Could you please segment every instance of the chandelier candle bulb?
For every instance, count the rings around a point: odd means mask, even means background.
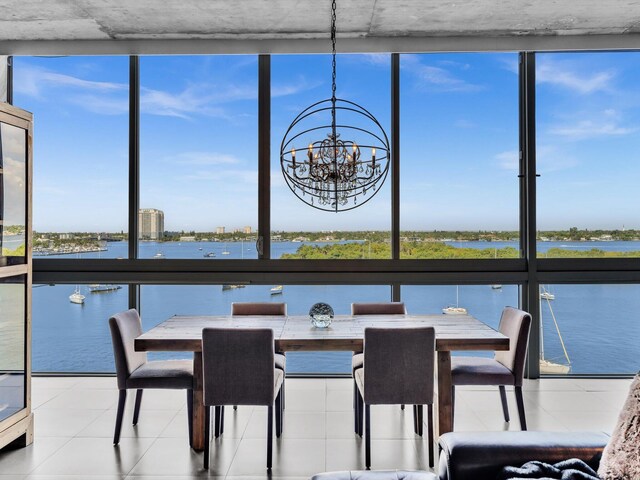
[[[296,161],[295,154],[295,150],[296,149],[292,148],[291,153],[292,161],[292,165],[295,170],[296,167]]]
[[[309,163],[312,164],[313,162],[313,146],[310,142],[308,149],[308,155]]]

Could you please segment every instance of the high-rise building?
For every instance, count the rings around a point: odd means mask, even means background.
[[[150,240],[157,240],[163,238],[164,230],[164,212],[157,209],[140,209],[138,215],[139,235],[139,239]]]
[[[250,234],[252,233],[252,229],[251,226],[245,226],[244,229],[243,228],[245,234]]]
[[[216,227],[216,234],[224,234],[225,232],[225,227],[223,226],[218,226],[220,227]]]

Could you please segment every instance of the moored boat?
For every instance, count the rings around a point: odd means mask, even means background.
[[[273,295],[282,294],[283,292],[283,285],[279,285],[272,287],[270,290],[270,294]]]
[[[85,299],[85,296],[81,293],[80,288],[81,287],[77,286],[74,292],[69,296],[69,299],[71,303],[79,304],[83,304]]]

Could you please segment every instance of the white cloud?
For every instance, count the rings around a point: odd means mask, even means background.
[[[237,164],[241,161],[236,157],[232,155],[213,152],[185,152],[174,156],[165,158],[165,160],[176,164],[187,165],[208,165]]]
[[[519,171],[519,150],[509,150],[496,154],[495,158],[498,162],[499,166],[503,169],[508,170]]]
[[[417,77],[418,83],[422,87],[439,92],[472,92],[482,90],[483,86],[471,83],[457,76],[449,70],[444,68],[423,64],[418,56],[414,55],[403,55],[402,68]]]
[[[301,75],[300,77],[291,83],[276,85],[272,85],[271,92],[272,98],[298,94],[298,93],[311,90],[320,86],[324,83],[318,80],[314,81],[310,81]]]
[[[582,94],[588,94],[600,91],[606,91],[610,90],[612,81],[615,77],[614,71],[600,71],[589,73],[582,73],[575,70],[569,62],[559,62],[546,59],[539,62],[536,69],[536,81],[540,84],[544,83],[563,87],[575,92]]]
[[[107,82],[93,81],[81,79],[73,76],[50,71],[45,69],[34,67],[25,66],[15,70],[15,75],[14,88],[15,92],[21,94],[39,98],[43,96],[44,90],[48,88],[70,88],[78,90],[111,93],[128,91],[128,85],[124,83]]]
[[[564,152],[555,145],[538,145],[536,151],[537,173],[541,174],[570,169],[578,165],[580,163],[572,156]]]
[[[553,126],[549,129],[549,133],[567,138],[573,140],[587,139],[589,138],[607,136],[621,136],[630,134],[637,131],[638,127],[626,127],[620,126],[616,120],[610,120],[600,119],[598,120],[581,120],[574,124]]]

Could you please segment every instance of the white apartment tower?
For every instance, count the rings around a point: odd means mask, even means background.
[[[138,215],[139,235],[139,239],[148,240],[158,240],[163,237],[164,227],[164,212],[157,209],[140,209]]]

